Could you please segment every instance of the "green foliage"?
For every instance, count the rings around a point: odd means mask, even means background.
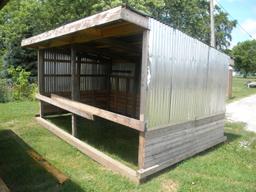
[[[11,80],[12,96],[13,100],[23,100],[28,99],[30,100],[34,99],[34,95],[36,91],[36,85],[32,83],[31,85],[29,82],[29,78],[31,73],[26,71],[22,68],[20,66],[16,68],[15,69],[12,65],[8,70],[8,74],[11,76]]]
[[[0,103],[3,103],[11,101],[11,90],[7,83],[7,80],[5,79],[0,79]]]
[[[190,35],[206,43],[206,44],[210,44],[210,26],[209,3],[207,0],[164,0],[164,4],[158,8],[152,7],[151,11],[154,17],[158,18],[162,21],[176,28],[181,30]],[[233,29],[236,25],[236,21],[233,21],[228,18],[228,14],[223,12],[217,5],[215,8],[215,27],[216,43],[216,47],[221,50],[225,50],[230,45],[231,37],[231,33]]]
[[[237,43],[239,44],[233,48],[232,53],[233,56],[235,60],[235,70],[240,72],[244,74],[244,77],[248,77],[246,76],[250,73],[254,74],[255,72],[256,74],[256,40],[252,40],[250,41],[246,41],[241,43]]]
[[[210,30],[209,25],[209,4],[207,0],[122,0],[116,0],[112,1],[108,0],[79,0],[75,1],[65,0],[61,0],[57,1],[53,0],[11,0],[0,12],[0,59],[4,60],[3,65],[3,70],[7,70],[8,66],[21,66],[27,70],[30,71],[32,76],[36,76],[36,51],[22,48],[21,49],[20,44],[22,39],[48,30],[64,24],[107,9],[126,3],[131,6],[181,30],[196,38],[197,38],[209,44],[209,34]],[[229,20],[227,14],[222,12],[217,6],[216,8],[215,18],[216,20],[216,33],[217,47],[222,50],[229,46],[231,38],[231,32],[237,22]]]

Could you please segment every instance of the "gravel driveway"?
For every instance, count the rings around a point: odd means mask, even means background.
[[[226,107],[226,116],[228,120],[232,121],[243,122],[247,124],[247,128],[248,130],[256,132],[256,95],[252,95],[252,96],[247,97],[229,104]]]

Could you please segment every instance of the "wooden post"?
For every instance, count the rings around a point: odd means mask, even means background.
[[[148,58],[148,47],[149,31],[147,30],[143,32],[142,52],[142,60],[141,67],[140,90],[140,120],[144,122],[145,124],[145,116],[144,116],[146,108],[146,100],[147,82],[147,78]],[[139,137],[139,142],[138,159],[139,169],[141,169],[144,167],[145,147],[145,134],[144,132],[140,132]],[[146,123],[145,126],[145,131],[147,131],[146,128]]]
[[[38,53],[38,81],[39,93],[42,95],[46,94],[45,93],[45,88],[44,71],[44,50],[40,50],[39,48]],[[44,115],[44,104],[41,100],[40,102],[40,107],[39,111],[40,117],[43,117]]]
[[[76,57],[77,57],[75,48],[72,45],[71,50],[71,99],[76,101],[80,99],[80,64],[82,63],[78,62],[76,62]],[[77,135],[77,115],[73,114],[72,115],[72,134],[75,138]],[[77,60],[79,61],[79,59]]]

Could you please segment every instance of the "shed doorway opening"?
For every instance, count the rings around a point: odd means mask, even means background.
[[[86,104],[134,118],[139,119],[140,87],[140,74],[141,66],[142,44],[142,34],[138,34],[134,35],[121,37],[114,37],[96,40],[87,43],[71,45],[76,49],[76,62],[79,66],[78,70],[79,74],[78,80],[79,94],[75,100]],[[71,98],[72,77],[71,72],[72,68],[71,63],[71,59],[70,46],[46,49],[44,52],[44,91],[46,96],[54,94],[68,98]],[[57,112],[60,109],[57,109],[51,105],[46,104],[44,114],[49,114]]]
[[[43,88],[43,95],[53,99],[54,95],[78,102],[78,103],[92,106],[125,116],[139,120],[140,108],[140,92],[142,49],[142,39],[143,33],[126,36],[106,38],[93,41],[65,46],[44,49],[43,54]],[[76,132],[75,137],[100,150],[132,168],[138,168],[138,154],[139,132],[126,126],[115,123],[96,116],[91,120],[76,116]],[[49,121],[68,133],[72,134],[72,113],[68,110],[64,110],[64,108],[41,101],[41,108],[42,116]],[[79,93],[74,99],[72,95],[72,84],[74,80],[72,76],[72,64],[79,66],[76,71],[76,76],[78,85]],[[75,63],[72,63],[72,49],[75,49]]]

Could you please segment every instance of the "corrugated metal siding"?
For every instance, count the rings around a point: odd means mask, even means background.
[[[45,93],[62,92],[71,92],[71,60],[70,53],[55,49],[45,49],[44,59],[45,69],[44,67],[45,81]],[[95,59],[88,58],[86,54],[85,56],[81,56],[81,66],[80,89],[81,91],[98,90],[105,90],[106,88],[107,71],[108,64],[107,66],[106,61]]]
[[[159,22],[153,19],[149,19],[150,26],[149,41],[149,59],[148,82],[147,103],[146,116],[148,120],[148,128],[151,129],[177,123],[183,122],[224,112],[226,108],[224,104],[227,79],[229,57],[226,55],[181,32]]]

